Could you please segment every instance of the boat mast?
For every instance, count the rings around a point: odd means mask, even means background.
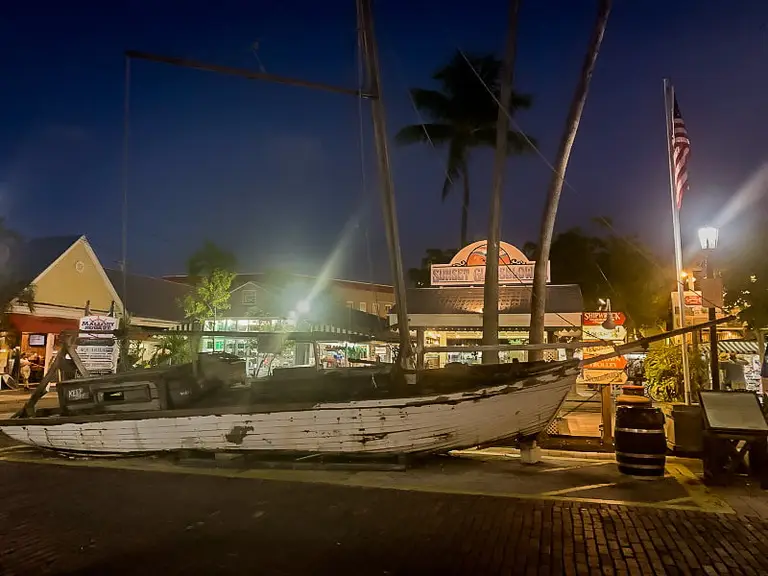
[[[385,115],[381,94],[380,70],[377,45],[375,39],[371,0],[356,0],[357,10],[359,40],[367,75],[367,92],[371,101],[371,109],[380,183],[383,212],[390,261],[395,291],[395,307],[397,316],[400,345],[399,361],[403,368],[411,368],[413,353],[411,347],[406,300],[406,293],[396,208],[388,148]]]

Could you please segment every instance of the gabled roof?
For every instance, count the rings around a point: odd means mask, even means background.
[[[182,323],[185,319],[185,315],[179,304],[179,300],[184,298],[193,288],[188,285],[152,277],[128,273],[126,277],[126,288],[127,294],[123,295],[123,271],[114,269],[105,269],[106,274],[120,297],[126,304],[129,314],[136,317],[170,321]]]
[[[66,236],[48,237],[31,239],[24,241],[14,242],[11,251],[9,263],[9,274],[13,281],[26,285],[31,284],[83,236]]]

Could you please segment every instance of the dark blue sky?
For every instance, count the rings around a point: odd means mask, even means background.
[[[368,109],[364,107],[367,192],[361,183],[358,103],[352,98],[136,61],[132,64],[130,166],[129,264],[134,271],[156,274],[182,272],[185,260],[206,237],[235,251],[244,271],[279,265],[309,273],[316,272],[335,247],[343,229],[368,196],[373,202],[340,252],[338,276],[389,281],[372,156]],[[268,72],[351,86],[356,84],[354,1],[312,2],[296,0],[195,2],[83,1],[64,4],[31,0],[5,7],[0,26],[2,65],[0,152],[0,210],[12,225],[31,236],[85,232],[107,267],[120,259],[122,119],[125,49],[134,49],[258,69],[252,43],[259,40],[259,56]],[[765,130],[768,125],[768,3],[683,0],[616,1],[567,176],[576,191],[565,189],[558,228],[582,224],[595,215],[612,215],[620,232],[636,233],[671,262],[671,233],[661,77],[672,75],[692,142],[691,183],[682,214],[687,237],[714,214],[768,158]],[[477,52],[501,50],[504,32],[506,1],[384,0],[375,3],[389,131],[419,120],[407,97],[408,86],[430,86],[430,74],[458,48]],[[528,0],[522,4],[516,87],[535,96],[534,108],[518,117],[520,126],[539,140],[544,156],[553,158],[595,14],[596,1]],[[440,204],[444,151],[393,147],[393,165],[406,264],[416,264],[426,247],[450,247],[458,244],[460,210],[459,193]],[[540,157],[509,160],[505,189],[502,238],[516,245],[535,238],[550,170]],[[490,151],[477,153],[471,166],[473,195],[470,236],[484,237],[491,175]]]

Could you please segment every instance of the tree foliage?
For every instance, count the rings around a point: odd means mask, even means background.
[[[14,304],[20,304],[27,307],[30,312],[34,312],[35,294],[35,286],[28,283],[28,279],[21,279],[17,277],[15,264],[19,257],[19,253],[24,241],[21,235],[6,226],[4,220],[0,217],[0,329],[8,329],[7,316]]]
[[[764,331],[768,328],[768,257],[766,257],[766,246],[768,246],[768,222],[759,218],[753,225],[742,231],[742,242],[736,243],[730,251],[726,252],[726,256],[721,263],[715,262],[715,268],[721,268],[725,292],[725,306],[732,310],[737,311],[739,319],[753,331],[759,343],[761,358],[765,355]]]
[[[649,347],[645,362],[645,374],[648,381],[650,395],[656,400],[666,402],[682,401],[684,397],[684,379],[681,346],[676,343],[664,343]],[[705,360],[699,355],[694,354],[689,351],[689,368],[691,379],[691,392],[693,398],[707,380],[708,369]]]
[[[600,299],[610,298],[613,310],[624,312],[627,316],[627,329],[637,335],[640,330],[654,327],[662,323],[667,316],[669,294],[674,284],[674,274],[664,267],[653,254],[649,252],[635,236],[620,236],[608,231],[606,226],[600,226],[598,234],[590,234],[579,228],[573,228],[559,234],[554,238],[550,252],[551,278],[553,284],[578,284],[582,291],[585,309],[597,309]],[[524,247],[524,252],[531,257],[535,257],[536,245],[529,242]],[[600,221],[611,222],[607,218]]]
[[[466,57],[457,51],[448,64],[434,73],[432,79],[438,83],[438,89],[415,88],[411,90],[411,97],[415,107],[427,117],[428,122],[406,126],[396,134],[396,141],[401,144],[423,143],[447,148],[446,176],[442,188],[442,200],[446,198],[459,180],[463,180],[464,192],[462,205],[461,246],[467,245],[467,220],[470,195],[468,165],[472,150],[482,147],[496,148],[497,102],[499,98],[501,61],[493,55],[470,55]],[[520,154],[530,150],[530,138],[517,131],[509,131],[507,136],[508,154]],[[513,91],[506,108],[511,114],[531,106],[531,97]]]
[[[174,365],[187,363],[192,361],[192,355],[189,341],[186,336],[170,334],[162,336],[159,340],[158,345],[151,357],[148,364],[151,367],[162,365]]]
[[[236,261],[233,254],[220,248],[207,240],[202,248],[190,257],[188,264],[188,272],[194,284],[193,290],[180,303],[187,317],[200,322],[217,316],[219,312],[230,309],[229,297],[232,282],[236,275],[234,271]]]
[[[230,309],[229,297],[231,284],[235,276],[235,273],[219,269],[215,269],[207,275],[201,278],[195,286],[192,292],[183,299],[183,308],[187,317],[200,322],[215,317],[221,312]]]
[[[410,268],[408,271],[408,277],[411,283],[415,287],[429,287],[431,284],[431,276],[430,272],[432,264],[445,264],[449,263],[458,250],[452,249],[446,249],[428,248],[419,268]]]
[[[206,240],[201,248],[190,257],[187,263],[187,271],[189,276],[194,280],[202,277],[211,275],[214,270],[219,269],[234,272],[237,264],[234,254],[229,251],[222,249],[211,241]]]

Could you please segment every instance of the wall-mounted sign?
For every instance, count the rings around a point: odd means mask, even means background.
[[[483,285],[485,280],[487,241],[483,240],[471,244],[461,249],[448,264],[432,264],[431,269],[431,286],[450,286]],[[535,262],[531,261],[517,248],[505,242],[500,242],[499,265],[499,284],[530,284],[533,280]],[[547,282],[550,281],[549,262],[547,268]]]
[[[703,304],[703,300],[701,292],[697,291],[685,291],[684,294],[685,321],[687,326],[703,323],[708,321],[708,310]],[[673,305],[673,319],[675,328],[680,328],[680,310],[678,294],[676,291],[671,293],[671,297]],[[722,311],[718,310],[717,315],[718,318],[723,316]]]

